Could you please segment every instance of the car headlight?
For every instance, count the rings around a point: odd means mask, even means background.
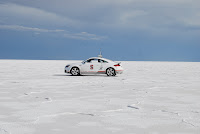
[[[70,66],[71,65],[66,65],[66,68]]]

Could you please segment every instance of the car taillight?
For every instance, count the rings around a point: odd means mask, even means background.
[[[120,66],[120,64],[115,64],[117,65],[113,65],[116,66]]]

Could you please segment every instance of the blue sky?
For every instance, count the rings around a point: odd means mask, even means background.
[[[55,0],[0,0],[0,59],[46,59],[61,60],[78,59],[82,60],[99,54],[101,48],[104,57],[114,60],[154,61],[200,61],[200,0]]]

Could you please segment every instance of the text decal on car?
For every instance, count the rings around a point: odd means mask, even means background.
[[[90,65],[90,69],[92,70],[93,69],[93,65]]]

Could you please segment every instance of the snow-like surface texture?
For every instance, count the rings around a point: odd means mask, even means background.
[[[68,74],[64,74],[64,66],[74,61],[48,61],[14,60],[0,60],[0,134],[112,134],[110,133],[119,134],[200,134],[200,63],[189,62],[121,62],[125,70],[123,74],[115,77],[108,77],[105,75],[74,76]]]

